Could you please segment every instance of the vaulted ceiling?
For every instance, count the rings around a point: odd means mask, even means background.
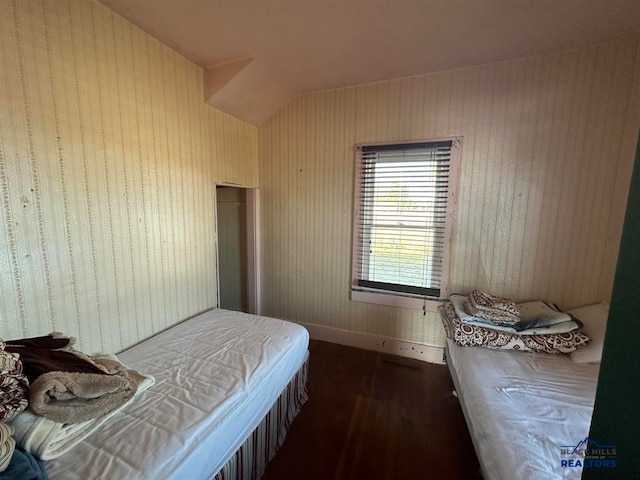
[[[229,114],[258,126],[297,94],[492,62],[592,44],[640,31],[640,1],[633,0],[100,0],[106,5],[204,69],[205,101]]]

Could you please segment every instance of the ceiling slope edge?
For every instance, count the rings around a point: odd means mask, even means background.
[[[204,102],[209,103],[214,95],[219,91],[253,61],[254,57],[240,57],[213,67],[204,69],[203,79],[204,85]]]
[[[298,87],[289,81],[286,74],[264,58],[242,57],[209,69],[205,69],[203,77],[205,102],[209,105],[254,126],[260,125],[279,110],[301,91]]]

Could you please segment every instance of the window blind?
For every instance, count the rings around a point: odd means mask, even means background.
[[[355,262],[354,290],[392,292],[411,296],[440,297],[443,262],[452,141],[439,141],[422,143],[368,146],[361,147],[358,155],[360,195],[358,212],[355,224],[358,245],[354,248]]]

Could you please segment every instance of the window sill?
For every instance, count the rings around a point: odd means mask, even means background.
[[[438,307],[442,304],[442,300],[434,299],[426,299],[422,298],[364,291],[359,291],[351,290],[351,300],[356,302],[367,303],[417,310],[423,310],[430,312],[436,312]]]

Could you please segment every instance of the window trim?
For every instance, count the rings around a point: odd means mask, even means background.
[[[451,269],[451,246],[453,241],[457,217],[458,197],[462,144],[463,136],[453,136],[449,137],[440,137],[423,140],[383,142],[356,144],[354,150],[354,169],[352,223],[352,233],[351,237],[352,247],[350,297],[352,301],[435,312],[441,301],[449,296],[449,281]],[[418,295],[364,288],[358,285],[357,271],[359,238],[358,234],[360,222],[360,201],[362,197],[362,167],[361,154],[363,147],[393,145],[401,145],[442,142],[447,140],[452,142],[450,157],[444,247],[442,258],[443,267],[441,277],[440,298]]]

